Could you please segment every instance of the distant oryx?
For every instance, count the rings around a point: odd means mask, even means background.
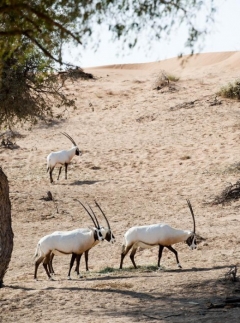
[[[50,178],[50,183],[54,182],[53,181],[52,174],[54,169],[56,165],[60,165],[59,172],[57,180],[59,180],[59,177],[61,173],[62,165],[66,166],[65,167],[65,179],[67,179],[67,170],[68,166],[72,159],[75,155],[79,156],[82,154],[74,140],[67,133],[63,132],[62,134],[68,138],[72,143],[73,144],[71,149],[67,150],[63,150],[55,152],[51,152],[47,157],[47,173],[49,170]]]

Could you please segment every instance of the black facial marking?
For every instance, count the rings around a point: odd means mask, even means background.
[[[194,240],[195,246],[196,244],[196,240],[194,235],[191,236],[186,240],[186,244],[187,242],[188,246],[191,246]]]
[[[111,231],[109,231],[106,233],[105,240],[107,240],[109,243],[112,239],[116,239],[115,238]]]
[[[99,239],[99,237],[102,237],[102,232],[101,234],[100,230],[98,234],[96,229],[95,231],[94,229],[94,237],[95,241]]]
[[[80,154],[80,152],[78,148],[77,148],[75,153],[78,157]]]
[[[111,235],[109,231],[108,231],[105,237],[105,241],[106,239],[109,243],[111,239]]]

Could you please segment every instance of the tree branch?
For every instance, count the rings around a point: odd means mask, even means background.
[[[35,14],[37,17],[42,19],[49,23],[51,25],[56,27],[60,29],[62,33],[64,33],[70,36],[80,44],[82,44],[82,43],[76,35],[75,35],[69,30],[59,23],[54,20],[46,14],[35,9],[29,5],[27,4],[18,4],[14,5],[9,5],[0,7],[0,13],[12,12],[12,10],[20,11],[24,9]]]

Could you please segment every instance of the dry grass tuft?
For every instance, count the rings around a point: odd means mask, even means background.
[[[222,87],[220,91],[217,94],[223,97],[227,98],[240,100],[240,79],[239,79],[234,82],[235,83],[230,83],[226,86]]]
[[[215,205],[218,204],[223,204],[229,202],[233,200],[238,200],[240,197],[240,181],[238,181],[234,184],[231,184],[223,190],[221,194],[218,196],[216,196],[214,200],[211,204]]]
[[[166,73],[163,69],[157,77],[154,83],[153,89],[159,90],[166,86],[170,86],[170,82],[177,82],[179,79],[180,78],[176,76],[171,74]]]

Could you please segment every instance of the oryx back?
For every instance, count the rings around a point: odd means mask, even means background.
[[[74,253],[78,254],[83,252],[91,247],[94,242],[94,234],[93,230],[89,229],[84,232],[82,232],[80,228],[72,231],[60,232],[53,233],[44,237],[39,241],[40,249],[43,255],[46,255],[48,252],[53,250],[56,251],[56,254],[67,254]]]
[[[186,240],[192,232],[181,230],[175,229],[166,224],[152,224],[154,225],[139,226],[133,227],[128,230],[125,234],[125,239],[126,245],[131,245],[148,248],[155,245],[160,245],[167,246]]]

